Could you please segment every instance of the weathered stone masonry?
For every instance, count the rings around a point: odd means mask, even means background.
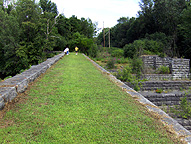
[[[48,59],[44,62],[38,65],[33,66],[28,70],[24,71],[24,72],[13,77],[5,80],[6,81],[0,82],[0,110],[3,109],[6,103],[12,101],[18,94],[23,92],[27,89],[28,85],[28,84],[32,82],[42,74],[45,73],[48,68],[49,68],[61,58],[66,54],[62,53],[60,54]]]
[[[141,82],[141,91],[150,91],[159,89],[166,90],[180,90],[187,89],[191,88],[191,81],[182,81],[178,80],[180,81],[149,81]]]
[[[172,79],[177,80],[175,79],[189,78],[190,66],[190,59],[174,58],[167,57],[163,58],[160,57],[156,55],[152,56],[143,56],[141,57],[143,62],[145,66],[154,68],[155,69],[159,68],[161,66],[165,66],[169,67],[171,72],[172,78]]]

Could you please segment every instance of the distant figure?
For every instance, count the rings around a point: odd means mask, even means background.
[[[78,53],[78,49],[79,49],[76,45],[75,50],[77,56]]]
[[[69,48],[68,47],[64,50],[65,54],[69,55]]]

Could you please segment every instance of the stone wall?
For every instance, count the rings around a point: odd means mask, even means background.
[[[142,76],[142,79],[147,79],[149,81],[154,81],[157,80],[155,81],[162,80],[172,80],[173,79],[172,74],[146,74]]]
[[[159,89],[168,90],[176,90],[189,89],[191,86],[191,81],[144,81],[146,82],[141,82],[141,91],[150,91]]]
[[[172,58],[168,57],[162,58],[156,55],[152,55],[154,56],[141,56],[142,59],[145,66],[149,66],[155,68],[156,69],[163,65],[164,66],[165,66],[169,67],[172,60]]]
[[[140,92],[143,96],[156,105],[162,108],[173,107],[175,105],[179,105],[181,100],[181,98],[185,97],[186,96],[188,101],[191,102],[191,94],[186,94],[185,96],[185,92],[173,91],[169,93],[161,93],[161,94],[149,92]],[[191,130],[191,119],[185,119],[177,116],[171,113],[168,114],[174,118],[174,119],[188,130]]]
[[[32,82],[42,74],[45,73],[48,68],[49,68],[61,58],[66,54],[62,53],[60,54],[48,59],[44,62],[38,65],[33,66],[28,70],[24,71],[24,72],[13,77],[5,80],[5,81],[0,82],[0,110],[3,109],[6,103],[12,101],[18,94],[23,92],[27,89],[28,85],[28,84]]]
[[[162,58],[156,55],[152,56],[141,56],[143,62],[146,67],[151,67],[156,69],[160,67],[161,66],[165,66],[169,67],[172,75],[172,79],[176,79],[189,78],[190,66],[190,59],[173,58],[169,58],[169,57]]]
[[[176,79],[189,78],[190,66],[190,60],[188,59],[173,59],[170,65],[173,78],[174,79]]]
[[[142,95],[153,103],[158,106],[166,105],[167,106],[179,105],[181,100],[181,98],[185,97],[185,92],[175,91],[167,93],[146,92],[140,92]],[[186,96],[189,101],[191,101],[191,94],[187,94]]]

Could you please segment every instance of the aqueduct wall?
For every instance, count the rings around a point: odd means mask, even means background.
[[[33,66],[29,69],[20,74],[17,75],[11,78],[5,80],[1,82],[0,83],[0,110],[2,110],[4,108],[5,104],[13,100],[18,94],[23,92],[27,89],[28,85],[28,84],[32,82],[42,74],[45,73],[48,68],[49,68],[61,58],[66,54],[64,53],[62,53],[60,54],[48,59],[44,62],[39,64],[40,65],[35,65]]]

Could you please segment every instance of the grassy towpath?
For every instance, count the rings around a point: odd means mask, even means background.
[[[137,103],[132,98],[113,83],[104,75],[91,64],[84,56],[80,54],[76,56],[73,52],[70,55],[66,56],[56,64],[44,75],[30,86],[30,89],[21,96],[21,100],[15,104],[14,108],[7,112],[0,120],[0,143],[27,143],[58,144],[101,143],[117,143],[140,144],[144,143],[148,144],[155,143],[167,144],[172,143],[179,143],[172,134],[167,133],[163,125],[149,115],[145,108]]]

